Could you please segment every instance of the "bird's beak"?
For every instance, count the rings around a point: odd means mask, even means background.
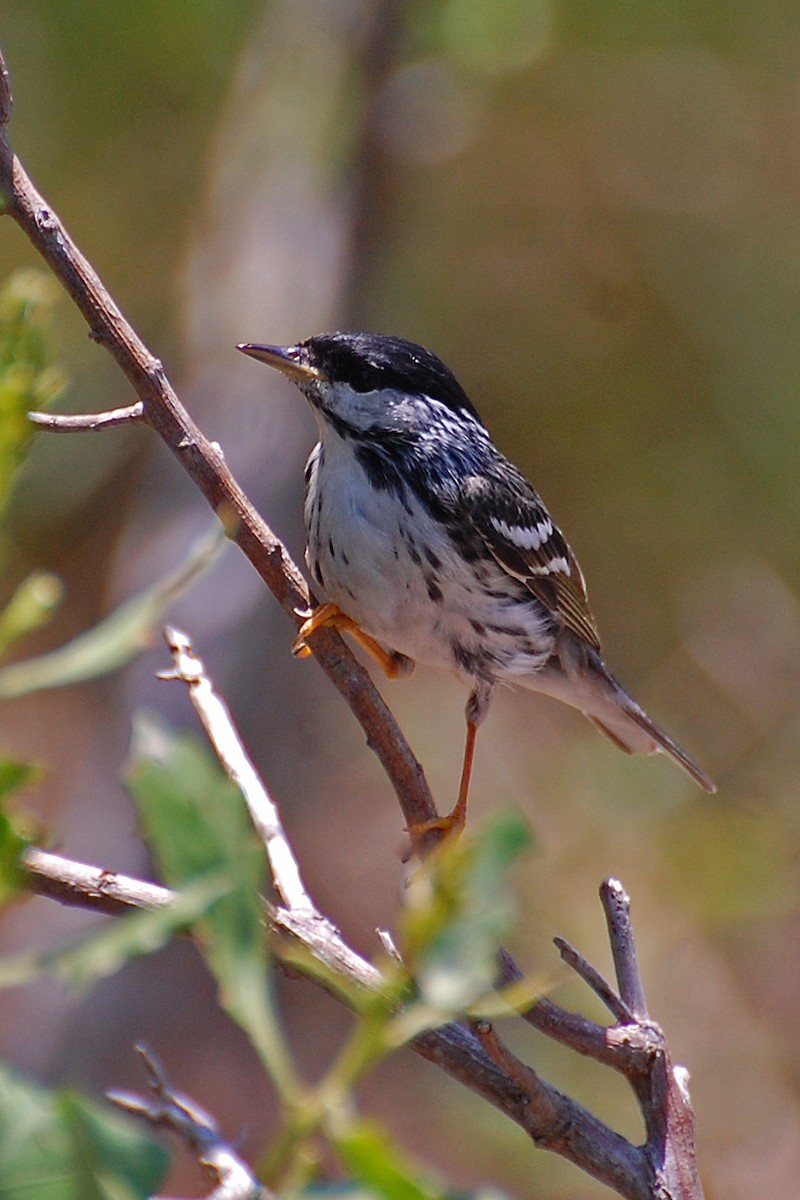
[[[299,382],[311,380],[319,380],[321,376],[317,369],[304,363],[300,359],[300,350],[297,346],[284,347],[246,343],[237,345],[237,349],[247,355],[278,370],[292,380]]]

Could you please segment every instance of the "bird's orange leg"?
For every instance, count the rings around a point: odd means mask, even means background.
[[[474,758],[478,725],[468,717],[466,741],[457,801],[451,812],[446,816],[415,824],[408,829],[414,843],[429,832],[440,832],[443,837],[458,836],[462,833],[466,823],[468,797]]]
[[[307,644],[307,639],[317,630],[323,627],[331,627],[341,632],[347,632],[376,660],[391,679],[405,673],[413,663],[403,655],[385,650],[352,619],[343,612],[335,603],[323,603],[304,621],[291,648],[294,655],[298,657],[306,657],[312,653],[311,647]]]

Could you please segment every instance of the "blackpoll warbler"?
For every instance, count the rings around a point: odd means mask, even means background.
[[[307,564],[326,601],[305,622],[293,647],[296,653],[308,653],[307,641],[321,625],[332,625],[353,635],[394,676],[418,661],[452,670],[469,685],[466,746],[457,803],[451,814],[434,825],[445,830],[463,828],[477,728],[486,715],[496,682],[511,682],[555,697],[580,710],[625,752],[641,754],[665,751],[710,793],[714,782],[648,716],[605,667],[579,564],[536,491],[494,445],[475,408],[449,369],[432,352],[400,338],[362,333],[326,333],[289,347],[241,344],[239,350],[281,371],[297,385],[310,403],[321,435],[306,467]]]

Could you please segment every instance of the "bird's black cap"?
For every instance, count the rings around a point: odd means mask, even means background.
[[[457,412],[467,413],[479,420],[478,414],[462,387],[447,366],[432,352],[417,344],[398,337],[368,333],[333,332],[316,335],[300,344],[306,354],[308,363],[330,382],[346,383],[356,391],[364,393],[384,389],[389,389],[432,398]]]

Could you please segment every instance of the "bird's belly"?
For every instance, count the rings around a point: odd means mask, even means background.
[[[550,621],[536,598],[489,558],[467,563],[457,552],[445,531],[419,505],[409,514],[396,500],[373,491],[364,505],[351,495],[344,506],[327,505],[315,535],[310,529],[308,561],[315,580],[330,599],[378,642],[419,662],[450,669],[465,678],[496,679],[538,671],[553,651],[554,639]]]

